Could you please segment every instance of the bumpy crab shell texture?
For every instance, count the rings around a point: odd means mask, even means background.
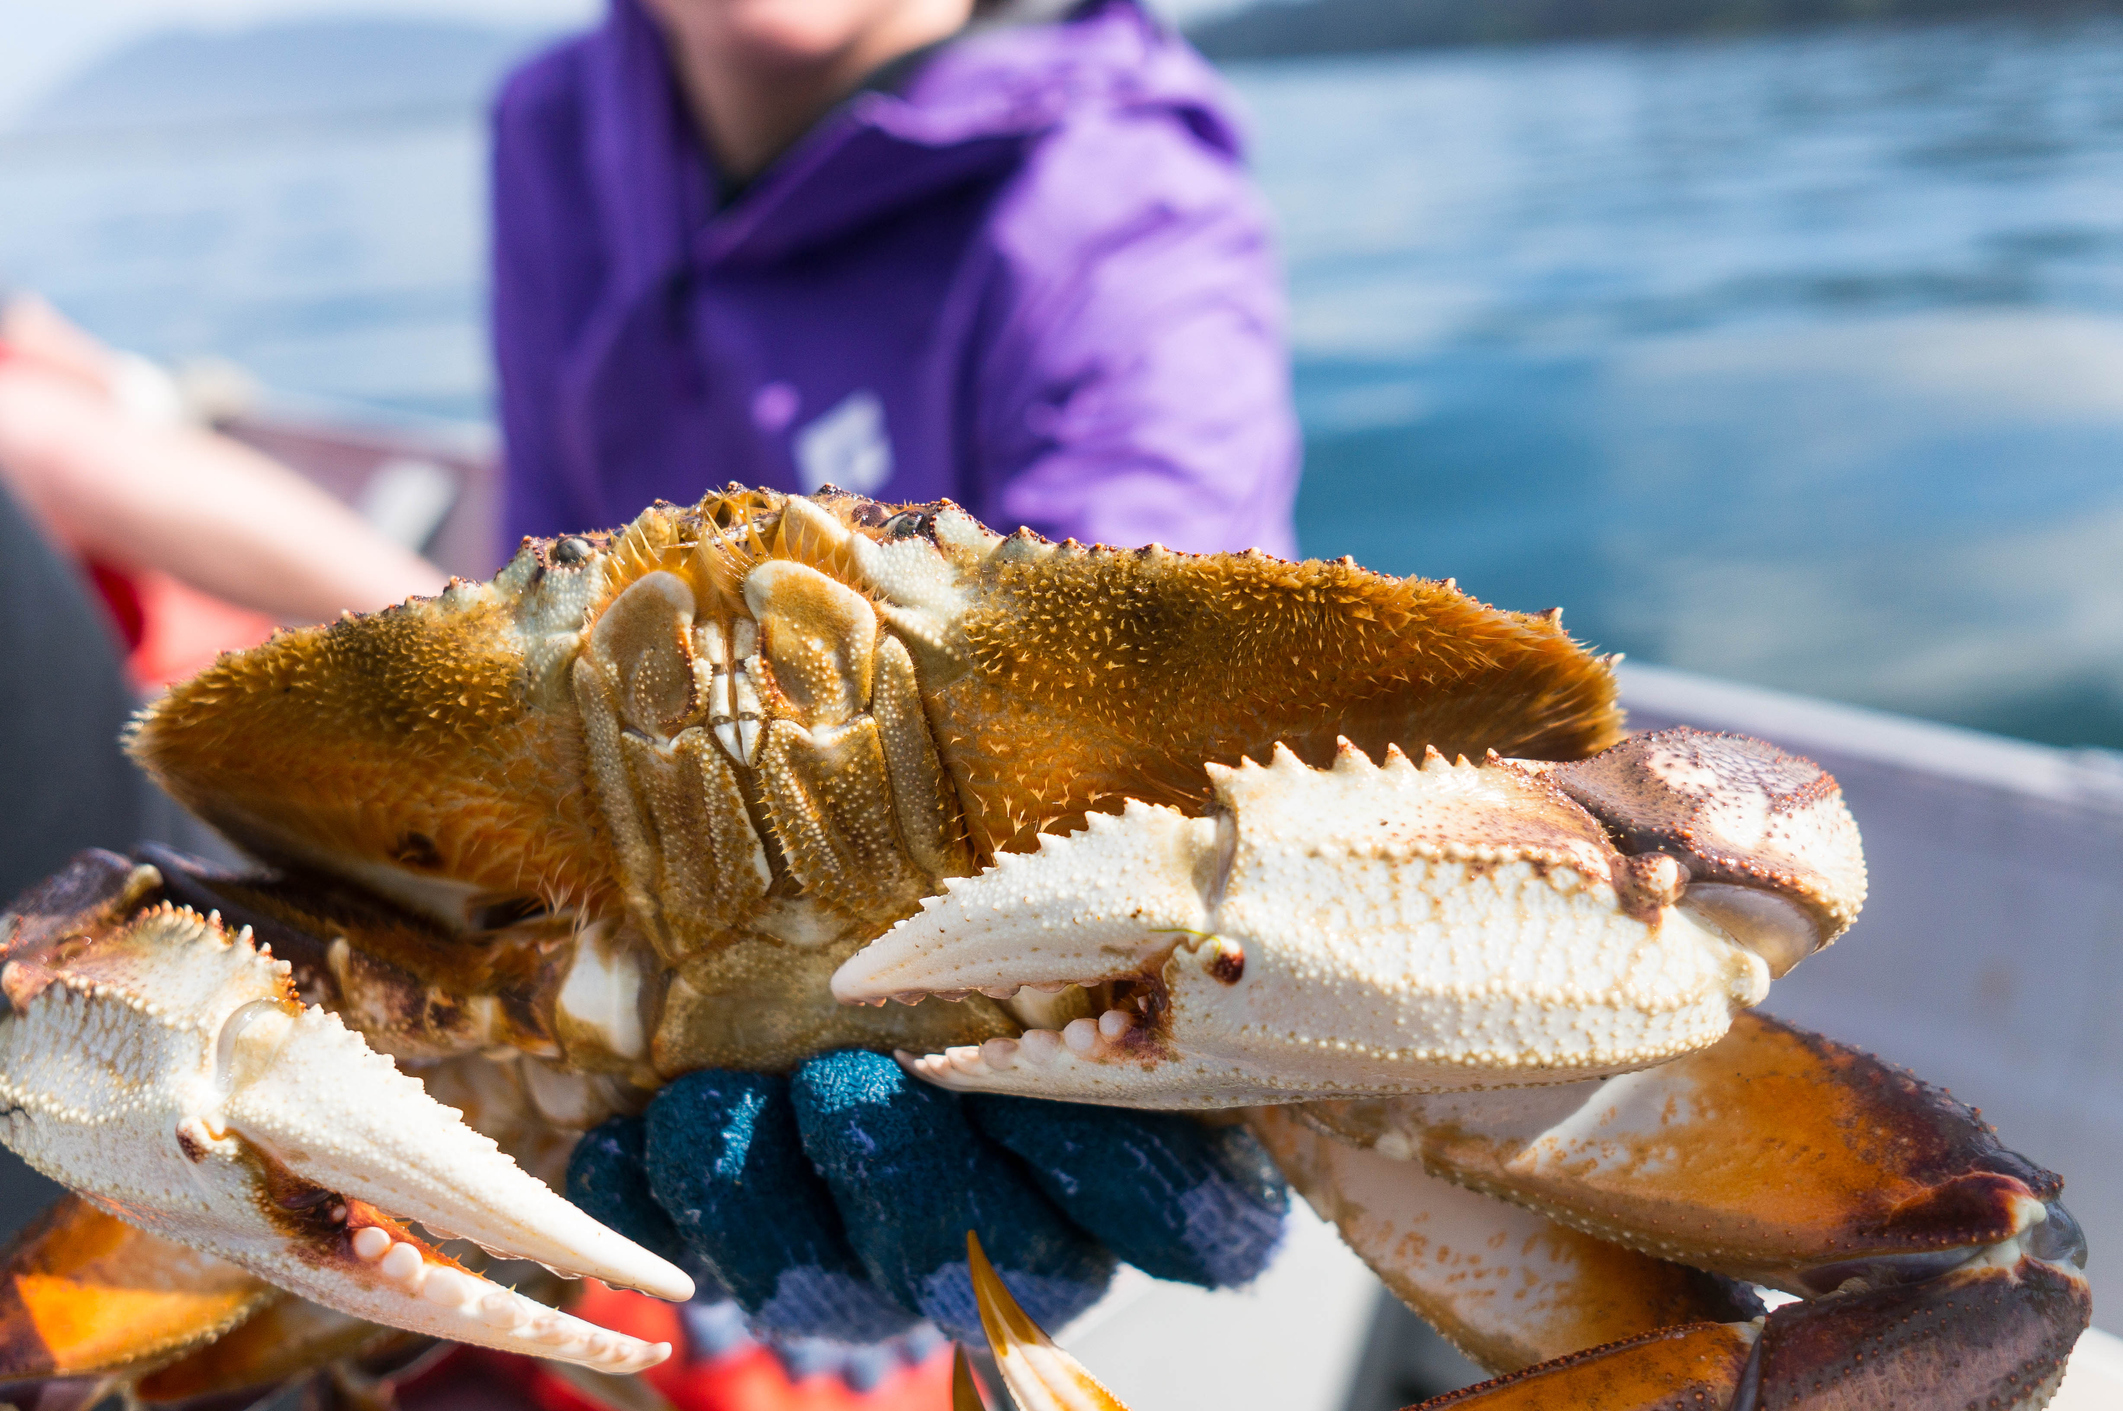
[[[1383,767],[1346,747],[1332,770],[1315,771],[1281,748],[1270,766],[1210,767],[1222,812],[1200,819],[1143,803],[960,882],[841,968],[833,985],[843,1000],[1010,983],[1141,984],[1153,1004],[1122,1012],[1085,1048],[1048,1033],[985,1043],[978,1058],[955,1064],[948,1053],[917,1062],[917,1070],[946,1086],[1153,1106],[1234,1105],[1366,1092],[1428,1091],[1625,1072],[1708,1046],[1769,989],[1768,965],[1728,932],[1695,921],[1679,894],[1643,896],[1636,871],[1591,816],[1540,774],[1503,763],[1452,765],[1433,751],[1421,768],[1393,749]]]
[[[523,1170],[331,1014],[298,1001],[287,966],[217,920],[165,902],[131,910],[125,899],[160,887],[158,870],[111,861],[111,918],[41,947],[26,945],[18,922],[1,975],[12,1013],[0,1029],[0,1094],[7,1144],[36,1167],[121,1219],[352,1315],[434,1336],[564,1356],[617,1372],[649,1364],[663,1354],[633,1339],[612,1336],[492,1283],[410,1233],[407,1220],[575,1275],[590,1274],[675,1299],[692,1295],[687,1275],[593,1220]]]
[[[931,1050],[1018,1033],[1023,1021],[984,998],[882,1010],[837,1005],[827,983],[835,968],[944,884],[1136,800],[1196,818],[1216,806],[1207,766],[1268,759],[1279,744],[1314,766],[1332,764],[1342,739],[1382,760],[1388,747],[1576,759],[1614,742],[1619,724],[1609,672],[1546,617],[1498,612],[1442,583],[1374,575],[1352,564],[1095,548],[990,532],[951,504],[896,508],[832,492],[808,499],[732,489],[691,508],[653,507],[621,533],[529,543],[497,578],[373,615],[282,635],[177,687],[141,717],[132,750],[169,791],[247,850],[314,884],[357,888],[394,917],[330,965],[344,1004],[387,1051],[421,1059],[506,1044],[648,1085],[699,1067],[783,1068],[829,1046]]]
[[[234,877],[88,854],[14,917],[0,959],[14,1013],[0,1023],[8,1142],[107,1210],[361,1317],[625,1371],[664,1354],[522,1301],[417,1238],[409,1219],[563,1269],[682,1296],[684,1276],[565,1206],[473,1129],[534,1164],[669,1077],[707,1066],[782,1069],[831,1046],[898,1049],[915,1071],[947,1085],[1177,1108],[1340,1098],[1246,1116],[1303,1191],[1408,1296],[1499,1369],[1580,1352],[1558,1375],[1652,1389],[1627,1404],[1777,1405],[1859,1346],[1860,1384],[1919,1385],[1948,1360],[1977,1401],[2038,1402],[2086,1313],[2082,1247],[2049,1174],[1984,1140],[1973,1115],[1798,1032],[1735,1012],[1849,924],[1864,896],[1863,858],[1832,779],[1761,743],[1680,730],[1621,742],[1610,674],[1546,617],[1499,613],[1442,584],[1262,557],[1106,550],[991,533],[957,509],[730,489],[691,508],[655,506],[620,533],[529,543],[494,581],[299,633],[221,662],[144,713],[133,746],[161,782],[273,869]],[[1752,1219],[1764,1141],[1808,1170],[1836,1217],[1806,1230]],[[1935,1159],[1817,1160],[1915,1110],[1939,1132]],[[1411,1256],[1408,1238],[1454,1228],[1473,1236],[1514,1296],[1485,1299],[1439,1245]],[[1714,1272],[1829,1296],[1764,1324]],[[203,1338],[263,1294],[240,1277],[199,1289]],[[1953,1331],[1882,1359],[1870,1339],[1951,1315]],[[1098,1403],[1095,1384],[1042,1353],[1004,1371],[1049,1371]],[[480,1109],[516,1082],[536,1121]],[[1540,1404],[1541,1373],[1484,1405]],[[1567,1171],[1524,1160],[1566,1146]]]

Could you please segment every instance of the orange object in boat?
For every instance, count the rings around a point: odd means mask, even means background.
[[[939,1340],[911,1362],[902,1356],[891,1358],[882,1378],[866,1390],[857,1390],[838,1368],[794,1376],[782,1354],[749,1338],[713,1353],[694,1344],[675,1305],[587,1280],[569,1310],[590,1322],[643,1339],[673,1343],[671,1359],[638,1375],[677,1411],[949,1411],[951,1366],[950,1343]],[[541,1411],[612,1411],[612,1404],[594,1396],[582,1382],[543,1362],[533,1362],[527,1390]]]

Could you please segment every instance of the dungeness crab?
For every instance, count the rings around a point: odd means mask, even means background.
[[[549,1268],[684,1298],[687,1276],[568,1205],[505,1155],[549,1174],[575,1134],[693,1069],[781,1070],[827,1048],[887,1050],[937,1085],[1123,1105],[1239,1109],[1295,1183],[1405,1300],[1505,1380],[1463,1397],[1473,1407],[2041,1406],[2090,1314],[2081,1243],[2053,1176],[2003,1148],[1966,1108],[1863,1054],[1750,1012],[1777,976],[1848,926],[1865,889],[1856,833],[1831,778],[1765,744],[1686,731],[1622,739],[1609,670],[1546,617],[1494,611],[1441,582],[1378,576],[1352,564],[1098,548],[990,532],[950,503],[897,507],[831,491],[806,499],[733,487],[689,508],[654,506],[621,532],[527,543],[497,578],[231,654],[145,711],[131,749],[165,788],[271,870],[214,876],[162,855],[89,854],[18,904],[6,930],[0,1084],[6,1144],[78,1193],[14,1248],[0,1321],[0,1378],[114,1378],[145,1401],[227,1392],[363,1346],[377,1324],[628,1372],[663,1355],[505,1289],[412,1233],[408,1222]],[[1800,1296],[1765,1318],[1744,1280]]]

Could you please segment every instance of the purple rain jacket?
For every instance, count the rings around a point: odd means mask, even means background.
[[[866,89],[836,109],[737,197],[717,209],[715,175],[687,119],[658,33],[634,0],[615,0],[605,25],[528,63],[503,86],[494,121],[494,325],[506,459],[504,526],[509,538],[620,525],[657,497],[684,503],[729,480],[807,491],[827,482],[895,501],[953,498],[991,525],[1114,544],[1296,553],[1291,518],[1299,465],[1278,266],[1263,202],[1244,170],[1226,93],[1207,63],[1128,0],[1093,0],[1064,21],[971,32],[930,51],[891,89]]]

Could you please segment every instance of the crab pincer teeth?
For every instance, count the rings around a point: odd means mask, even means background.
[[[502,1255],[680,1300],[693,1292],[686,1274],[586,1215],[525,1171],[332,1015],[296,1001],[284,966],[211,918],[164,904],[5,971],[14,1012],[0,1023],[0,1103],[10,1114],[0,1137],[35,1167],[138,1226],[215,1255],[319,1304],[387,1325],[615,1370],[659,1361],[660,1352],[519,1299],[436,1252],[398,1222],[413,1221]]]
[[[302,1179],[329,1190],[355,1192],[383,1209],[506,1257],[534,1261],[568,1277],[590,1276],[673,1300],[691,1297],[692,1282],[682,1271],[599,1223],[517,1166],[490,1139],[466,1126],[457,1112],[430,1099],[422,1086],[325,1011],[308,1009],[280,1020],[258,1043],[273,1046],[250,1074],[237,1073],[223,1114],[230,1131],[287,1164]]]
[[[1210,766],[1216,806],[1205,817],[1138,802],[960,880],[843,964],[831,982],[840,1000],[1076,984],[1095,995],[1096,1011],[1004,1041],[907,1059],[910,1071],[944,1086],[1132,1106],[1200,1107],[1570,1081],[1634,1070],[1707,1047],[1767,991],[1772,964],[1730,926],[1687,909],[1679,864],[1623,855],[1600,822],[1540,772],[1499,760],[1477,765],[1431,757],[1421,768],[1395,750],[1378,764],[1349,746],[1330,769],[1312,769],[1280,746],[1271,765]],[[1022,1017],[1042,1024],[1042,1005],[1019,997]]]
[[[1027,987],[1049,992],[1135,973],[1186,936],[1205,931],[1208,914],[1197,874],[1212,865],[1227,825],[1130,800],[1120,816],[1093,814],[1082,834],[1043,837],[1035,854],[1004,854],[978,877],[946,880],[944,894],[925,900],[922,911],[842,964],[831,979],[833,993],[842,1003],[983,992],[1003,996]]]
[[[363,1202],[348,1202],[340,1238],[311,1247],[315,1281],[343,1311],[431,1336],[579,1363],[608,1373],[623,1374],[654,1365],[669,1355],[669,1344],[648,1342],[613,1332],[544,1305],[482,1277]],[[318,1291],[297,1289],[318,1299]]]

